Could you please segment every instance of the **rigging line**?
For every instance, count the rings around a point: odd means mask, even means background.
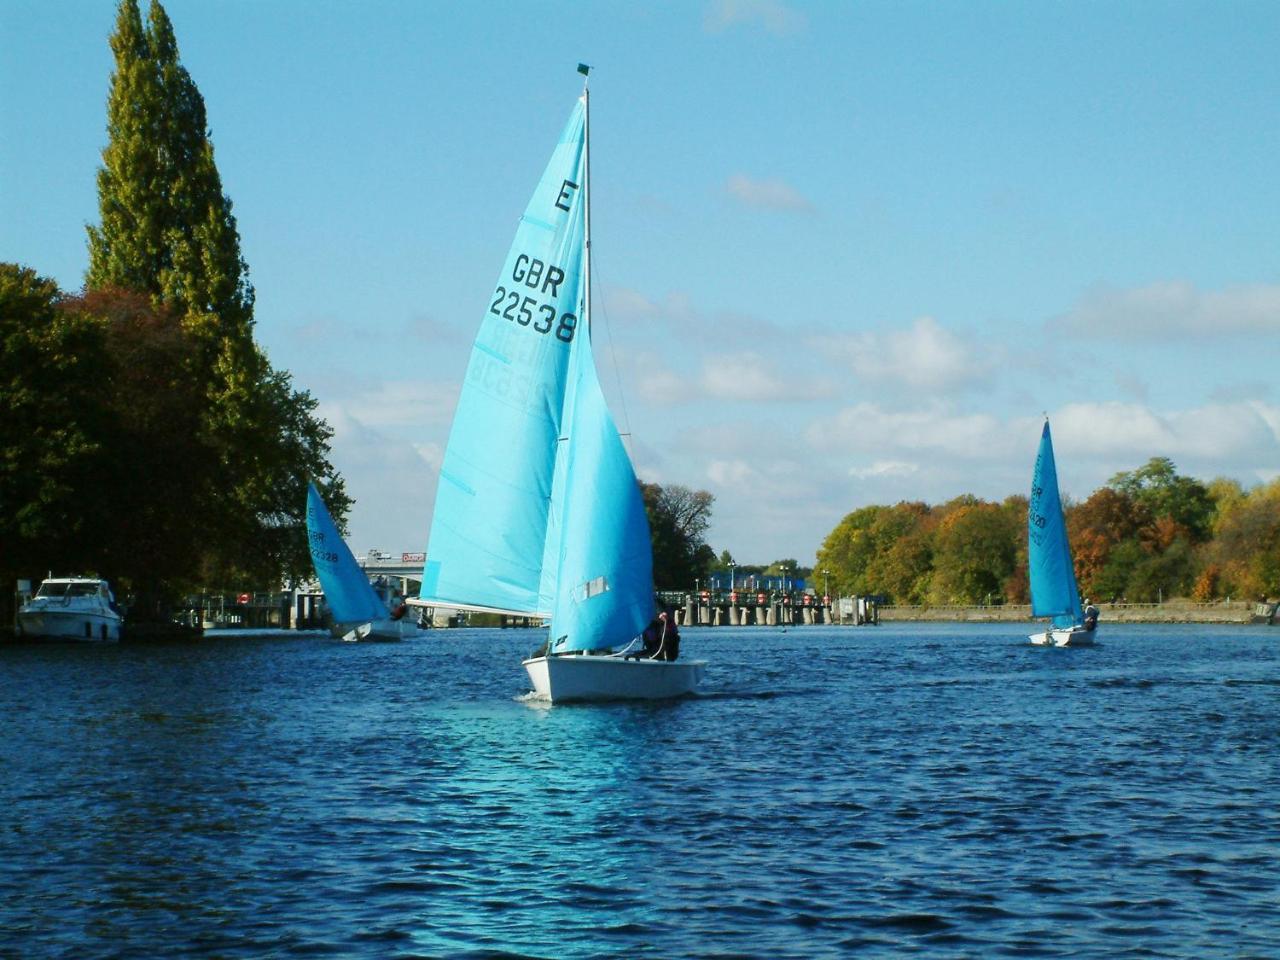
[[[617,358],[617,354],[612,333],[612,324],[608,314],[605,298],[601,294],[598,298],[600,303],[601,313],[608,342],[610,358],[614,369],[615,381],[617,385],[622,424],[621,422],[620,436],[632,440],[632,432],[626,400],[626,395]],[[592,258],[594,271],[598,274],[599,269],[597,260],[593,251],[589,254]],[[634,448],[630,451],[634,463]],[[600,283],[601,291],[604,287],[604,283]]]

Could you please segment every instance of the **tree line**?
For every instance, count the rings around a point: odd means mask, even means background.
[[[120,0],[110,44],[115,59],[107,99],[107,142],[97,174],[99,222],[88,227],[89,262],[82,289],[69,292],[28,264],[0,262],[0,582],[39,578],[49,572],[105,575],[131,602],[131,617],[166,619],[167,608],[188,591],[275,583],[311,575],[305,532],[305,483],[314,480],[340,528],[352,501],[329,459],[332,429],[316,415],[317,400],[271,363],[254,339],[254,293],[231,204],[218,174],[203,98],[181,61],[174,30],[161,2],[152,0],[144,20],[137,0]],[[682,486],[645,484],[658,585],[689,586],[716,561],[704,538],[714,497]],[[0,609],[12,599],[0,590]]]
[[[1179,474],[1172,460],[1157,456],[1138,469],[1118,473],[1083,502],[1066,502],[1065,519],[1080,592],[1096,601],[1154,602],[1174,595],[1204,601],[1280,594],[1280,479],[1246,490],[1235,480],[1220,477],[1207,484]],[[848,513],[826,538],[818,552],[817,568],[829,570],[833,589],[846,594],[880,594],[895,604],[935,604],[1028,603],[1026,496],[1014,495],[996,504],[965,494],[937,507],[918,502],[868,506]]]
[[[331,428],[315,414],[317,401],[272,364],[254,340],[254,297],[234,215],[217,170],[202,96],[180,60],[173,28],[161,3],[153,0],[144,23],[137,0],[121,0],[110,44],[115,58],[107,102],[107,141],[97,179],[100,223],[88,227],[89,262],[82,291],[68,292],[28,265],[0,263],[0,576],[9,583],[53,571],[107,575],[136,601],[132,613],[163,615],[166,604],[194,585],[275,582],[311,569],[303,528],[307,479],[316,480],[335,516],[341,518],[350,504],[341,478],[329,463]]]

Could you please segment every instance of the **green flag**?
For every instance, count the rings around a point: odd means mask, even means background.
[[[579,62],[578,67],[578,72],[585,76],[589,75],[590,66]]]

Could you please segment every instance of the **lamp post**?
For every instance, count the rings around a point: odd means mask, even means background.
[[[822,572],[824,576],[824,600],[829,600],[829,570],[824,568]]]
[[[730,586],[731,592],[736,589],[736,585],[734,577],[734,573],[736,566],[736,562],[730,561],[728,565],[730,569],[731,577],[731,582]]]

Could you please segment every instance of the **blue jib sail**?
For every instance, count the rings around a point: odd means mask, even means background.
[[[1043,430],[1033,477],[1028,513],[1028,562],[1033,616],[1051,616],[1055,627],[1069,627],[1082,622],[1082,610],[1069,547],[1060,497],[1049,425],[1046,419]]]
[[[578,329],[584,242],[584,102],[578,102],[517,229],[515,238],[490,298],[473,348],[440,473],[420,595],[424,604],[547,616],[554,585],[543,578],[543,550],[556,531],[549,515],[570,349]]]
[[[360,568],[350,550],[342,539],[314,484],[308,483],[307,524],[310,552],[315,570],[334,620],[337,624],[361,624],[384,618],[388,615],[388,608],[375,594],[364,571]]]
[[[557,490],[556,506],[560,517],[559,541],[556,559],[558,587],[551,624],[550,653],[616,646],[631,640],[649,623],[654,611],[651,538],[640,487],[600,388],[592,354],[590,331],[585,329],[573,345],[565,407],[566,446],[562,489]]]

